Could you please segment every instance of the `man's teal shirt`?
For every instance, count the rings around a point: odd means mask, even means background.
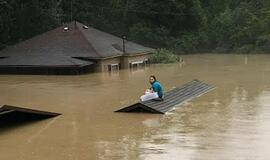
[[[163,96],[163,89],[161,85],[158,81],[155,81],[152,85],[152,90],[153,88],[154,92],[157,92],[159,97],[162,98]]]

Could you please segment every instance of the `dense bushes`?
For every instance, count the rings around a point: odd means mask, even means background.
[[[149,0],[145,1],[137,0],[113,0],[109,1],[87,0],[67,0],[63,1],[59,0],[44,1],[38,0],[21,1],[17,0],[0,0],[0,48],[10,44],[13,44],[53,28],[62,23],[68,22],[72,20],[77,20],[105,31],[115,34],[119,36],[126,35],[129,39],[148,46],[156,48],[165,48],[173,50],[177,53],[211,52],[239,52],[243,53],[252,52],[270,52],[270,0],[218,0],[196,0],[182,1],[160,0]]]
[[[256,6],[252,2],[246,3],[248,2],[241,2],[238,7],[233,9],[227,8],[213,19],[208,28],[208,34],[209,38],[216,48],[221,47],[219,48],[224,48],[228,51],[245,52],[249,52],[258,49],[265,50],[266,52],[270,51],[263,47],[269,42],[266,37],[269,35],[270,14],[262,10],[267,9],[263,7],[256,9]]]
[[[173,63],[178,62],[180,61],[180,57],[176,55],[172,52],[166,49],[162,48],[161,49],[157,49],[150,57],[149,59],[150,63]]]

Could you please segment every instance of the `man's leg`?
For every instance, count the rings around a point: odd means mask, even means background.
[[[161,97],[153,99],[155,101],[161,101],[165,100]]]

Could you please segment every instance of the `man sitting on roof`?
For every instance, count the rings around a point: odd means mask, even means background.
[[[146,90],[145,95],[141,96],[141,101],[145,101],[153,99],[153,100],[162,101],[163,99],[163,89],[160,83],[157,81],[155,76],[153,75],[151,75],[149,79],[149,81],[151,85],[151,87],[150,88]]]

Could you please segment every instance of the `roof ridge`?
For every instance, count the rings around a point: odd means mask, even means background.
[[[87,38],[85,34],[80,30],[82,29],[79,29],[78,23],[82,24],[79,22],[74,23],[77,25],[75,26],[76,28],[86,41],[91,48],[95,51],[96,55],[97,55],[101,58],[103,58],[97,51],[91,43]],[[82,25],[84,25],[83,23]]]

